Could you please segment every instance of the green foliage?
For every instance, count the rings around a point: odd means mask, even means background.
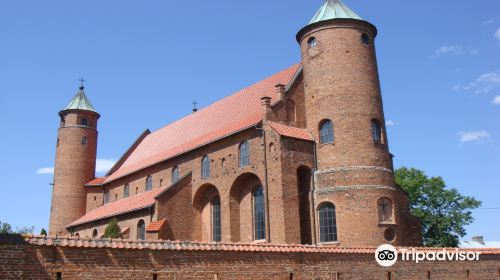
[[[445,183],[441,177],[427,177],[423,171],[415,169],[409,169],[404,167],[395,171],[396,182],[402,189],[408,193],[411,213],[422,221],[424,240],[425,246],[436,247],[458,247],[459,238],[466,235],[465,226],[470,224],[474,221],[471,210],[479,207],[482,203],[472,197],[464,196],[458,192],[455,188],[448,189]]]
[[[0,220],[0,234],[9,234],[13,233],[12,230],[11,225],[7,223],[2,223]]]
[[[42,228],[40,234],[41,235],[47,235],[47,233],[45,229],[46,228]]]
[[[120,238],[121,236],[121,230],[118,224],[118,220],[115,218],[113,218],[106,227],[105,230],[105,232],[103,236],[105,238]]]
[[[7,223],[2,223],[0,220],[0,235],[1,233],[6,234],[33,234],[34,230],[34,227],[27,227],[17,228],[16,231],[13,231],[11,225]]]

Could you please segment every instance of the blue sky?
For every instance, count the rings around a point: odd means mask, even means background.
[[[87,79],[86,92],[102,116],[99,126],[98,164],[101,171],[120,156],[145,128],[157,129],[190,113],[194,98],[202,107],[301,60],[295,37],[297,31],[306,24],[322,4],[323,0],[293,1],[278,0],[230,1],[133,1],[129,0],[43,1],[1,0],[0,5],[0,114],[2,125],[0,141],[0,220],[16,227],[35,225],[37,232],[48,225],[52,175],[43,173],[53,166],[59,111],[66,105],[77,90],[79,77]],[[486,240],[500,240],[500,36],[500,2],[489,0],[468,1],[462,0],[440,0],[374,1],[344,0],[347,5],[380,29],[376,44],[391,153],[395,154],[395,165],[415,167],[443,177],[449,186],[483,201],[482,209],[474,211],[475,222],[468,229],[469,236],[484,235]]]

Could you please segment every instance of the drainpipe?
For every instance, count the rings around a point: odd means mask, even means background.
[[[316,219],[317,219],[315,208],[315,200],[314,196],[315,192],[315,172],[316,172],[318,168],[317,155],[317,143],[318,142],[314,141],[313,149],[313,153],[314,167],[311,171],[311,181],[312,183],[310,197],[311,195],[311,207],[313,219],[312,220],[313,232],[312,241],[314,245],[317,245],[317,223]]]

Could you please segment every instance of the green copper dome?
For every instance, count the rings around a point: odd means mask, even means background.
[[[333,19],[346,18],[362,20],[362,18],[353,11],[339,0],[326,0],[324,4],[309,23],[310,24],[322,21]]]
[[[64,110],[70,110],[74,109],[81,110],[86,110],[96,112],[90,101],[87,97],[84,92],[84,88],[82,85],[77,93],[72,99],[68,105]]]

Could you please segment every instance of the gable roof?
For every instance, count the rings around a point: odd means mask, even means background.
[[[120,166],[114,167],[115,171],[108,176],[104,183],[112,181],[137,171],[182,154],[254,126],[261,122],[262,116],[261,97],[268,96],[277,102],[279,95],[274,88],[278,84],[288,85],[294,79],[296,72],[300,69],[300,64],[296,64],[255,84],[200,110],[147,135],[137,145],[130,155],[124,159]]]

